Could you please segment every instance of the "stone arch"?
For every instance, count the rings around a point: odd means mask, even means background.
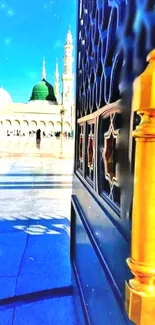
[[[37,128],[37,122],[34,120],[31,121],[30,131],[33,132],[33,131],[36,132]]]
[[[12,125],[11,121],[12,120],[6,119],[3,124],[4,128],[4,132],[6,135],[9,134],[9,136],[12,131]]]
[[[51,121],[50,120],[47,124],[47,133],[49,134],[53,133],[54,129],[54,123]]]
[[[57,132],[61,132],[61,123],[62,122],[58,121],[56,123],[55,131]]]
[[[28,135],[29,131],[29,122],[27,120],[23,120],[23,124],[22,122],[23,126],[23,127],[22,131],[24,135]]]
[[[18,120],[14,120],[13,125],[16,129],[19,129],[20,127],[20,121]]]
[[[12,124],[10,120],[8,119],[7,118],[4,122],[4,125],[9,126],[13,125]]]
[[[19,137],[21,129],[20,121],[18,120],[14,120],[13,123],[12,127],[13,129],[14,135],[18,135]]]
[[[65,123],[64,121],[64,132],[70,132],[70,123],[66,121]]]
[[[23,126],[29,126],[29,122],[27,120],[23,120]]]
[[[40,131],[45,131],[46,129],[46,123],[45,122],[41,120],[39,123],[39,128],[42,130]]]

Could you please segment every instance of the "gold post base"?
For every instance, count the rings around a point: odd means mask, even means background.
[[[126,282],[126,289],[125,287],[126,296],[126,300],[125,305],[126,311],[129,316],[130,320],[137,325],[151,325],[155,324],[155,295],[153,296],[148,295],[141,292],[137,292],[136,290],[132,289],[130,285]]]

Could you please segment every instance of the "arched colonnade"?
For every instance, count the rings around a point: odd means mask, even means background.
[[[26,136],[27,135],[33,134],[35,133],[37,129],[39,129],[47,135],[53,135],[57,132],[61,132],[62,126],[60,121],[55,122],[51,121],[45,121],[41,120],[39,121],[33,120],[29,121],[25,119],[26,120],[14,119],[15,120],[9,119],[3,119],[5,120],[0,120],[0,133],[4,135],[22,135]],[[63,132],[70,132],[70,123],[66,121],[66,122],[63,123]]]

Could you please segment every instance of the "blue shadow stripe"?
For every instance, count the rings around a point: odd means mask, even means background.
[[[53,298],[69,296],[73,295],[73,287],[71,286],[67,286],[65,287],[55,288],[53,289],[49,289],[41,291],[33,292],[28,294],[17,296],[6,298],[0,300],[0,311],[12,308],[17,308],[15,307],[36,302],[44,300],[52,299]]]
[[[4,184],[9,185],[34,185],[32,184],[36,185],[34,184],[38,185],[40,184],[41,186],[41,184],[45,185],[43,184],[47,185],[50,184],[48,185],[53,184],[53,185],[55,184],[59,184],[57,185],[62,184],[62,185],[65,184],[70,184],[71,186],[72,182],[70,181],[50,181],[52,182],[48,181],[25,181],[21,182],[23,181],[17,182],[19,181],[13,181],[15,182],[11,181],[13,182],[0,182],[0,186],[2,185],[6,185]]]

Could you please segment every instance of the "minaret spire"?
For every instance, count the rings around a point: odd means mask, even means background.
[[[70,26],[69,27],[66,40],[66,45],[72,45],[73,42],[72,35],[71,31]]]
[[[73,78],[74,80],[73,75],[72,69],[73,63],[73,42],[71,30],[69,29],[67,34],[66,41],[64,47],[64,72],[62,77],[63,87],[63,106],[68,105],[68,102],[71,102],[72,100]]]
[[[43,61],[42,74],[42,80],[46,80],[46,68],[45,64],[46,64],[45,62],[45,58],[43,56]]]
[[[55,84],[54,88],[55,96],[58,102],[59,100],[59,76],[58,63],[58,59],[56,60],[56,64],[55,79]]]
[[[62,105],[63,109],[67,112],[65,114],[71,117],[70,123],[71,127],[71,131],[72,131],[74,123],[73,118],[73,84],[74,80],[73,69],[73,40],[71,31],[69,26],[68,34],[67,32],[66,40],[64,46],[64,69],[62,77]]]

